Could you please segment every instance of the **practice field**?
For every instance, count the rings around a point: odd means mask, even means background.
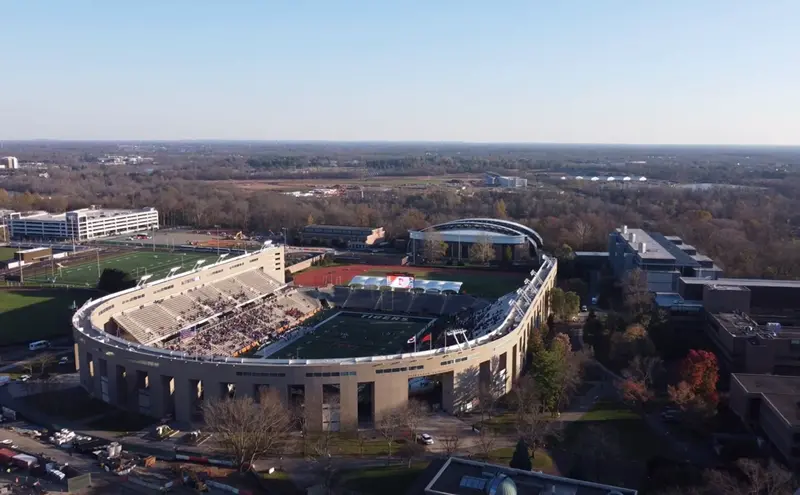
[[[71,332],[71,319],[74,306],[80,306],[92,295],[90,291],[66,290],[0,290],[0,345],[18,344],[43,339],[67,335]]]
[[[395,315],[364,313],[341,311],[332,315],[317,326],[315,330],[268,357],[270,359],[326,359],[393,354],[406,351],[408,339],[418,333],[434,320],[433,318],[415,317],[404,315]]]
[[[0,247],[0,261],[4,261],[13,259],[14,257],[14,253],[19,250],[18,248],[2,247]]]
[[[295,285],[319,287],[330,284],[339,285],[347,285],[354,276],[362,275],[381,276],[390,273],[409,273],[420,279],[463,282],[462,293],[489,298],[496,298],[515,290],[523,284],[527,273],[523,272],[501,272],[490,270],[483,270],[452,268],[438,268],[395,266],[346,265],[338,266],[313,268],[294,275]]]
[[[25,275],[25,283],[51,284],[51,283],[84,287],[95,287],[98,279],[98,274],[107,268],[114,268],[122,270],[134,277],[140,277],[151,273],[156,278],[165,276],[171,268],[178,266],[184,269],[191,269],[197,260],[206,259],[208,264],[216,260],[216,255],[211,253],[200,253],[139,251],[126,253],[104,259],[101,257],[98,271],[98,263],[94,260],[60,269],[54,268],[54,274],[50,267],[45,264],[45,269],[35,274]]]

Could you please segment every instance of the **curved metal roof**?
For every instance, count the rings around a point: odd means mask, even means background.
[[[530,228],[519,223],[506,220],[487,218],[468,218],[451,221],[427,227],[421,231],[433,230],[438,231],[466,228],[496,232],[513,235],[523,235],[529,238],[534,245],[539,249],[543,249],[543,239],[537,232]]]

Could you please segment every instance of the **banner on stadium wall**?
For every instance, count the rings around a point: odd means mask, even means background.
[[[387,275],[387,283],[389,287],[403,289],[409,289],[413,288],[414,284],[414,277],[407,275],[393,275],[389,274],[391,275]]]

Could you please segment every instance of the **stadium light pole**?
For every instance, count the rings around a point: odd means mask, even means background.
[[[100,271],[99,253],[99,249],[97,249],[96,252],[96,256],[97,268],[98,278],[101,276]]]

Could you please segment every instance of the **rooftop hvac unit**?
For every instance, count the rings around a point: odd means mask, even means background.
[[[638,248],[639,252],[642,253],[646,253],[647,251],[645,242],[640,242]]]

